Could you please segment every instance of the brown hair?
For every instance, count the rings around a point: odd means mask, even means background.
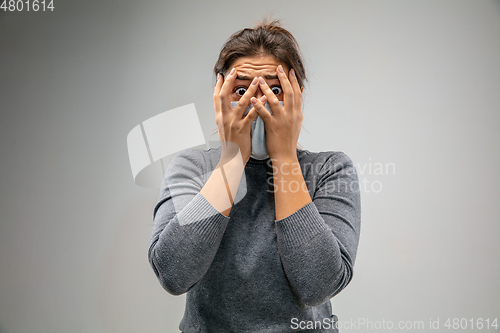
[[[300,87],[303,87],[306,80],[306,76],[302,59],[297,41],[291,33],[280,26],[280,20],[271,21],[267,17],[261,22],[257,22],[254,28],[246,28],[239,31],[230,36],[223,46],[220,52],[219,57],[214,67],[215,81],[218,73],[222,74],[225,77],[231,66],[237,58],[266,55],[273,56],[277,61],[282,63],[290,69],[294,69]]]
[[[306,75],[300,50],[297,42],[293,35],[288,31],[280,26],[280,20],[272,20],[267,17],[260,22],[256,22],[254,28],[245,28],[232,34],[227,40],[220,51],[219,57],[214,67],[215,82],[219,72],[224,78],[230,69],[235,60],[241,57],[262,56],[271,56],[289,68],[294,69],[300,88],[304,87],[304,81],[307,81]],[[297,144],[298,148],[303,149],[298,143]]]

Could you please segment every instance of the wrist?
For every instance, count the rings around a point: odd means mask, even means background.
[[[243,168],[246,164],[248,160],[243,157],[239,151],[237,154],[234,154],[222,153],[218,163],[216,167],[224,166],[235,167],[239,166],[239,167],[243,166]]]
[[[291,157],[293,156],[282,156],[271,159],[274,177],[279,177],[292,175],[301,174],[301,168],[297,156]]]
[[[270,159],[273,164],[287,164],[296,163],[298,162],[298,158],[296,152],[293,153],[295,154],[281,154],[276,156],[270,156]]]
[[[271,153],[267,152],[272,160],[286,160],[297,159],[297,148],[295,147],[289,147],[291,148],[281,149],[280,148],[279,152]]]

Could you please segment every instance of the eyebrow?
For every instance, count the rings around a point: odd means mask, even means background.
[[[263,77],[267,80],[273,80],[278,79],[278,76],[276,75],[267,75]],[[253,79],[247,76],[242,76],[238,75],[236,78],[238,80],[251,80]]]

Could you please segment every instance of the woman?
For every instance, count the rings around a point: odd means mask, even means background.
[[[184,332],[292,332],[296,331],[335,332],[336,317],[332,312],[330,300],[348,285],[352,278],[360,231],[360,200],[358,178],[352,162],[345,153],[332,151],[316,153],[296,148],[302,121],[302,96],[305,73],[297,44],[293,36],[279,25],[279,21],[265,22],[252,29],[244,29],[232,35],[223,47],[214,69],[217,79],[214,91],[215,118],[222,147],[207,150],[187,149],[177,154],[166,171],[158,202],[154,209],[154,224],[149,252],[149,261],[163,288],[174,296],[187,292],[185,313],[179,327]],[[266,159],[253,158],[251,135],[252,124],[259,115],[265,125]],[[245,114],[248,104],[254,106]],[[230,102],[238,102],[233,110]]]

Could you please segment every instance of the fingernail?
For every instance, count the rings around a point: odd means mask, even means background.
[[[260,84],[264,85],[265,84],[265,80],[261,77],[259,77]]]
[[[266,100],[267,96],[265,95],[263,95],[260,99],[260,100],[263,104]]]
[[[254,104],[258,103],[257,102],[257,99],[254,97],[251,98],[251,103]]]
[[[295,72],[293,68],[292,67],[291,72],[292,76],[296,77],[295,76]]]
[[[233,75],[235,71],[235,67],[234,69],[233,67],[230,73],[230,75]]]
[[[255,77],[252,82],[252,85],[256,85],[258,80],[258,79],[259,78]]]
[[[278,68],[279,72],[284,73],[284,71],[281,65],[279,65]]]

